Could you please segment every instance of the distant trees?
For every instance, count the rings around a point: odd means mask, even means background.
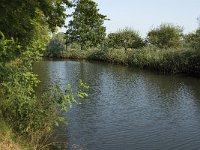
[[[63,32],[59,32],[59,33],[53,35],[50,41],[47,50],[48,48],[47,54],[48,56],[52,56],[57,57],[62,55],[64,50],[65,50],[66,46],[65,34]]]
[[[168,24],[162,24],[158,27],[153,29],[148,33],[147,38],[147,42],[160,48],[176,48],[180,47],[182,43],[183,29],[181,27]]]
[[[145,44],[145,43],[141,37],[138,33],[138,32],[135,31],[129,28],[124,28],[126,29],[119,30],[118,32],[112,33],[109,34],[107,40],[108,46],[114,48],[119,48],[123,47],[125,50],[126,52],[127,48],[140,48],[144,46]]]
[[[147,44],[150,44],[156,46],[154,47],[163,48],[177,48],[181,46],[183,42],[183,31],[181,27],[172,25],[170,24],[161,24],[160,26],[151,30],[147,35],[146,40],[145,40],[135,31],[129,28],[126,28],[118,31],[118,32],[108,34],[107,43],[108,47],[115,48],[124,48],[126,52],[127,48],[133,48],[135,49],[143,47]]]
[[[97,3],[91,0],[78,0],[76,1],[75,10],[72,15],[73,18],[69,23],[67,27],[66,35],[67,43],[77,43],[81,45],[81,49],[83,49],[88,46],[97,46],[97,44],[99,44],[105,39],[106,33],[105,34],[106,29],[103,25],[105,19],[106,21],[106,16],[99,13],[99,9],[97,9]]]

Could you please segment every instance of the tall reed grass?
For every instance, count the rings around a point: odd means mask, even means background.
[[[75,50],[75,49],[68,51],[67,50],[63,56],[62,55],[63,58],[74,59],[79,59],[94,60],[103,61],[111,63],[122,64],[141,68],[146,69],[150,69],[158,71],[165,73],[185,73],[200,74],[200,50],[196,50],[188,48],[172,48],[162,49],[152,46],[146,46],[146,47],[139,49],[128,49],[125,53],[124,49],[109,49],[101,50],[97,48],[91,49],[91,48],[85,51]]]

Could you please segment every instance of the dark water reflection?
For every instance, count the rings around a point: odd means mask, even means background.
[[[71,149],[78,147],[85,150],[121,150],[146,149],[150,150],[161,149],[169,150],[174,149],[178,150],[189,149],[200,149],[200,79],[185,76],[171,75],[162,75],[150,72],[127,67],[95,62],[61,61],[43,61],[34,65],[34,71],[40,75],[41,82],[40,91],[46,89],[53,83],[59,83],[61,87],[69,83],[76,85],[81,78],[90,86],[90,97],[82,101],[81,105],[74,106],[66,116],[69,122],[67,129],[60,127],[58,134],[58,139],[62,141],[68,141]]]

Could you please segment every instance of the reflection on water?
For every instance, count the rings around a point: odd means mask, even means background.
[[[90,95],[88,99],[82,101],[82,105],[76,105],[65,115],[69,122],[69,126],[59,128],[57,133],[58,141],[69,141],[69,149],[100,150],[121,150],[146,149],[150,150],[161,149],[200,149],[200,79],[177,75],[163,75],[127,67],[95,62],[91,63],[87,62],[69,61],[43,61],[34,65],[34,71],[38,73],[41,80],[41,85],[38,90],[41,91],[48,88],[52,83],[59,83],[61,87],[69,83],[76,85],[81,78],[90,86]]]

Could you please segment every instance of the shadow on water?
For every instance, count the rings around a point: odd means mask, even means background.
[[[198,149],[200,146],[199,138],[200,140],[200,79],[182,75],[164,75],[122,66],[113,65],[104,63],[79,61],[66,61],[43,61],[34,65],[34,71],[39,74],[41,84],[37,91],[45,91],[53,83],[58,83],[62,87],[69,83],[75,88],[79,80],[82,79],[90,86],[89,98],[82,101],[82,105],[75,105],[65,116],[69,122],[68,126],[58,128],[56,131],[56,141],[68,143],[68,149],[78,149],[99,150],[103,149],[116,150],[127,149],[125,150],[140,149]]]

